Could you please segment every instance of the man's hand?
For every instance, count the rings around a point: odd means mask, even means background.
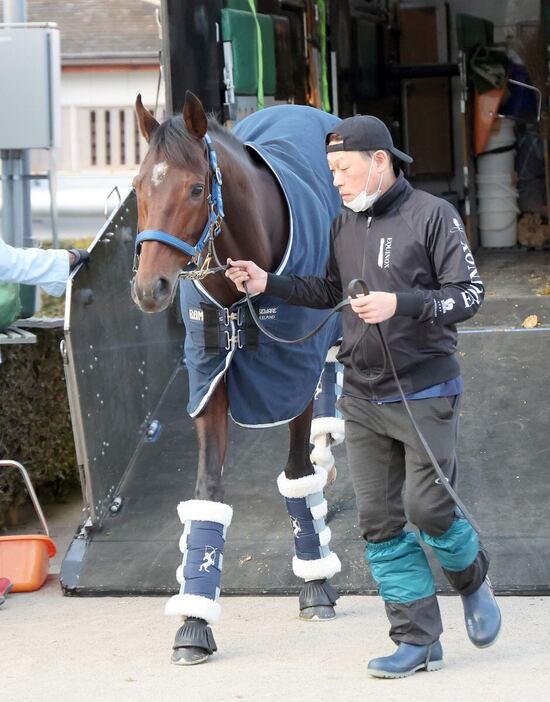
[[[267,284],[268,275],[266,271],[257,266],[253,261],[234,261],[228,258],[227,261],[230,267],[226,271],[225,275],[233,282],[239,291],[245,292],[243,284],[246,282],[249,294],[252,294],[264,292]]]
[[[376,324],[386,320],[395,315],[397,300],[395,293],[379,292],[372,292],[367,295],[361,294],[354,298],[350,298],[351,309],[366,323]]]

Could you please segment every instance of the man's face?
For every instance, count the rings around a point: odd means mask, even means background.
[[[366,188],[370,169],[372,168],[369,186],[369,191],[372,191],[378,181],[379,176],[377,166],[373,161],[372,157],[357,151],[338,151],[328,153],[327,156],[329,167],[333,175],[333,184],[337,187],[344,202],[350,202]]]

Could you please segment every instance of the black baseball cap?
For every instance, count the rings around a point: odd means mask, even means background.
[[[327,153],[339,151],[368,151],[387,150],[403,162],[412,163],[413,159],[408,155],[395,147],[390,132],[384,123],[376,117],[369,115],[357,115],[343,120],[327,134],[326,141]],[[328,144],[331,135],[338,135],[342,137],[342,143]]]

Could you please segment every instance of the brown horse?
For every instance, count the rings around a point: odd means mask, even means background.
[[[223,179],[225,213],[215,245],[218,261],[226,261],[228,257],[255,260],[264,270],[275,271],[286,250],[289,234],[289,211],[281,186],[264,161],[212,118],[208,118],[198,98],[188,92],[182,114],[159,124],[137,97],[136,110],[141,131],[150,146],[134,182],[138,203],[138,227],[141,232],[154,232],[150,239],[142,240],[132,286],[132,298],[143,311],[151,313],[163,310],[172,302],[181,272],[190,262],[191,254],[174,246],[173,238],[193,246],[197,243],[213,210],[211,195],[216,175],[210,153],[214,151]],[[228,394],[223,378],[195,421],[199,452],[195,499],[181,504],[178,511],[184,526],[183,546],[184,564],[179,576],[183,591],[172,599],[166,611],[185,616],[187,620],[177,633],[172,659],[175,663],[190,664],[204,661],[216,648],[208,625],[216,620],[217,612],[213,610],[220,583],[205,580],[197,590],[197,584],[216,564],[216,553],[222,549],[231,514],[230,508],[224,504],[222,473],[226,450],[228,425]],[[295,537],[309,524],[315,539],[323,527],[327,504],[321,499],[327,473],[313,467],[309,455],[309,437],[312,409],[311,402],[304,412],[289,423],[291,450],[278,487],[287,499]],[[326,580],[339,570],[338,558],[328,548],[328,541],[321,536],[320,552],[322,559],[308,562],[328,564],[322,571],[305,568],[301,575],[306,581],[300,596],[300,617],[306,620],[334,618],[334,605],[337,595]],[[221,271],[204,278],[202,283],[210,295],[228,308],[242,296]],[[198,521],[212,529],[205,543],[198,542],[194,526]],[[158,239],[158,232],[169,234],[170,240]],[[221,216],[217,211],[215,226],[219,228]],[[205,592],[211,585],[215,594]],[[222,526],[214,533],[216,524]]]

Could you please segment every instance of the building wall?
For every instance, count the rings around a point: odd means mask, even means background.
[[[55,154],[56,167],[60,174],[78,174],[98,172],[115,173],[119,172],[136,171],[146,149],[146,143],[139,133],[135,116],[134,105],[137,94],[141,93],[144,104],[152,110],[155,106],[159,73],[158,66],[137,67],[128,70],[111,67],[71,67],[64,67],[61,82],[61,147]],[[42,152],[35,152],[33,158],[33,170],[48,170],[48,155]],[[161,83],[159,94],[159,103],[156,116],[162,120],[164,112],[164,87]]]

